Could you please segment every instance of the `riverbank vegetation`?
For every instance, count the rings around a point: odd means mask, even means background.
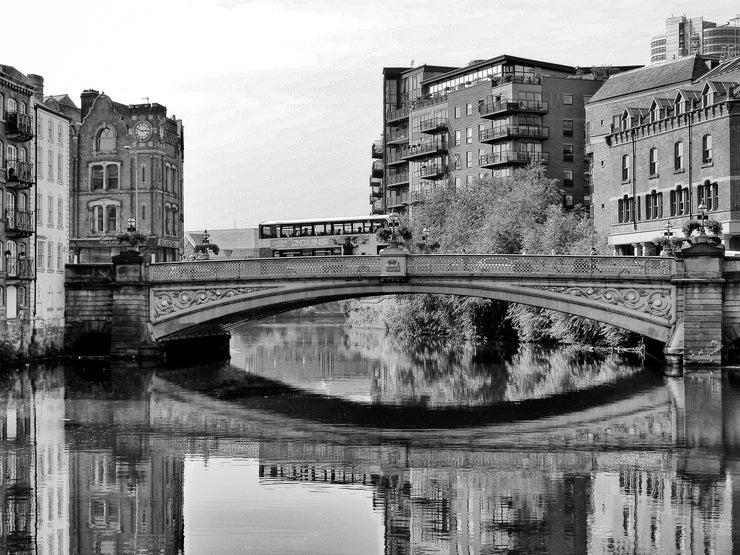
[[[411,231],[412,239],[406,243],[411,252],[490,254],[549,254],[564,255],[607,254],[606,240],[594,228],[587,209],[581,207],[565,208],[557,181],[546,178],[544,167],[534,166],[515,172],[513,178],[504,180],[492,178],[480,179],[465,187],[439,189],[413,207],[413,217],[403,224]],[[488,300],[434,295],[398,296],[391,301],[393,306],[371,315],[367,306],[351,316],[351,321],[381,321],[388,331],[398,335],[412,337],[435,335],[458,341],[497,339],[610,347],[622,347],[636,344],[638,337],[613,327],[582,318],[543,309]]]

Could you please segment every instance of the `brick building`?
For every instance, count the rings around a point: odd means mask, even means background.
[[[35,277],[33,253],[35,224],[34,211],[35,190],[34,151],[35,126],[33,116],[34,90],[41,77],[23,74],[11,66],[0,65],[0,221],[0,242],[2,246],[0,264],[0,340],[23,352],[28,350],[32,334],[34,309],[33,300],[33,281]]]
[[[616,254],[657,254],[652,240],[664,233],[669,222],[675,232],[686,220],[697,216],[700,204],[705,204],[707,216],[723,223],[724,245],[731,250],[740,249],[740,138],[740,57],[722,62],[699,56],[690,56],[612,76],[586,105],[586,123],[590,136],[587,152],[591,160],[593,180],[593,209],[595,225],[607,235]]]
[[[183,178],[184,142],[182,121],[168,116],[166,107],[155,103],[124,105],[95,90],[87,90],[82,93],[79,110],[66,95],[57,96],[59,107],[75,121],[72,137],[72,182],[70,247],[74,260],[81,263],[110,261],[112,255],[121,250],[116,238],[128,230],[130,220],[138,231],[148,236],[144,251],[150,261],[172,261],[181,259],[183,247]]]
[[[401,212],[439,187],[465,185],[478,178],[511,176],[516,168],[537,162],[546,166],[548,176],[559,181],[565,207],[590,203],[590,186],[584,154],[584,104],[603,84],[592,72],[568,66],[504,55],[482,61],[474,61],[462,68],[426,65],[410,68],[385,68],[383,72],[383,97],[384,133],[372,147],[371,201],[373,213]]]

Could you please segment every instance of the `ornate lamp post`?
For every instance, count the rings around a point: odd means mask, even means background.
[[[673,249],[672,246],[671,238],[673,234],[672,231],[672,225],[669,219],[665,225],[665,230],[664,235],[667,239],[666,244],[664,248],[665,252],[669,255],[672,254]]]
[[[707,208],[704,202],[701,202],[697,208],[698,208],[701,226],[700,229],[700,235],[703,236],[705,235],[705,224]]]
[[[398,235],[398,229],[400,226],[400,218],[396,212],[393,209],[389,215],[389,225],[391,232],[391,236],[389,242],[391,248],[398,248],[399,244]]]
[[[136,231],[136,219],[133,217],[129,217],[127,221],[127,232],[132,233]]]

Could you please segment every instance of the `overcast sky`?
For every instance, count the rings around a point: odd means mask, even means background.
[[[469,61],[508,54],[575,66],[648,64],[650,36],[663,32],[665,18],[671,15],[703,16],[721,25],[736,14],[727,0],[684,1],[514,0],[136,0],[117,2],[98,0],[27,0],[3,3],[3,46],[0,63],[45,77],[45,95],[67,93],[78,105],[82,89],[93,88],[124,104],[157,102],[182,121],[185,128],[185,229],[192,230],[250,227],[265,219],[358,215],[369,213],[370,144],[381,134],[382,67],[428,64],[459,66]]]

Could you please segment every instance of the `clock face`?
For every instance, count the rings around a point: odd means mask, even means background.
[[[141,120],[135,124],[134,129],[134,133],[136,138],[140,141],[145,141],[149,139],[152,133],[152,127],[147,121]]]

